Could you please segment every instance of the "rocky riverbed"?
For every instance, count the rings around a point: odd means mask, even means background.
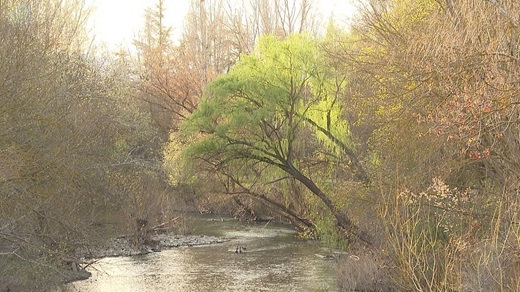
[[[172,248],[183,246],[191,246],[215,244],[225,242],[225,240],[221,238],[213,236],[197,235],[179,235],[168,233],[163,233],[161,234],[153,235],[142,244],[136,244],[133,238],[129,237],[120,237],[109,241],[102,245],[78,248],[75,253],[77,258],[90,259],[109,257],[128,256],[141,255],[154,252],[158,252],[163,249]]]
[[[152,236],[142,244],[136,244],[133,237],[120,237],[110,240],[103,244],[81,247],[76,249],[73,255],[74,259],[68,262],[69,268],[61,273],[66,283],[90,278],[91,274],[84,269],[98,259],[109,257],[116,257],[142,255],[154,252],[159,252],[164,249],[173,248],[184,246],[193,246],[217,244],[225,242],[226,240],[216,236],[196,235],[181,235],[169,233],[160,233]]]

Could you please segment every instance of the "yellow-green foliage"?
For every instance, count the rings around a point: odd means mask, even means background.
[[[414,29],[414,26],[420,25],[433,11],[439,7],[438,2],[434,0],[393,0],[393,6],[388,15],[389,19],[388,21],[390,22],[394,29],[403,33],[410,29]]]
[[[190,153],[182,153],[183,150],[187,142],[184,137],[177,132],[171,132],[169,140],[163,150],[163,154],[164,158],[163,167],[168,177],[169,184],[176,185],[182,183],[188,183],[193,182],[193,178],[194,174],[187,159],[190,159]],[[201,136],[197,139],[203,139]]]
[[[329,215],[322,215],[320,214],[318,218],[315,219],[317,227],[318,235],[317,237],[321,240],[322,244],[328,247],[333,248],[340,248],[342,249],[347,248],[347,243],[344,235],[338,229],[336,225],[333,217]]]

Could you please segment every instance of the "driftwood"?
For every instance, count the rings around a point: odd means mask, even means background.
[[[163,222],[148,229],[148,232],[162,232],[166,231],[170,229],[170,227],[168,227],[168,224],[170,224],[180,219],[180,217],[176,217],[166,222]]]
[[[148,234],[151,232],[165,232],[172,228],[167,226],[170,224],[180,219],[180,217],[176,217],[172,219],[165,222],[160,223],[156,225],[142,230],[139,227],[138,230],[137,230],[139,234]],[[118,239],[125,239],[135,237],[136,235],[135,233],[132,233],[128,234],[123,234],[116,237]],[[140,227],[142,226],[137,226]]]
[[[255,217],[255,221],[260,222],[269,222],[275,219],[273,216],[269,216],[259,215]]]

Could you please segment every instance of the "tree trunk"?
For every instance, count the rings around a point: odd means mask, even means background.
[[[243,189],[241,193],[247,194],[255,199],[259,200],[262,203],[274,207],[274,211],[280,215],[291,221],[292,225],[296,227],[300,231],[307,231],[311,230],[315,231],[316,227],[309,219],[303,218],[298,214],[293,211],[282,204],[277,202],[270,198],[258,193],[252,191],[238,183],[239,186]],[[234,197],[234,201],[241,204],[240,200],[236,197]]]
[[[287,170],[295,179],[299,181],[303,184],[323,202],[331,212],[335,218],[337,226],[344,232],[348,239],[350,239],[352,235],[366,243],[371,244],[363,239],[358,235],[358,228],[346,214],[338,210],[334,204],[322,190],[309,178],[302,173],[292,165],[288,164]]]
[[[283,205],[265,196],[257,194],[250,194],[254,197],[270,205],[275,207],[275,211],[280,214],[284,217],[291,221],[292,224],[301,231],[315,230],[316,226],[308,219],[302,217]]]

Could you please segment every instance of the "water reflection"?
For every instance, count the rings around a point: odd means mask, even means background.
[[[315,254],[328,252],[315,243],[296,239],[292,230],[284,226],[268,225],[252,225],[233,221],[215,222],[205,218],[195,227],[196,232],[230,238],[229,243],[207,246],[177,248],[141,256],[103,259],[95,265],[92,276],[89,280],[73,283],[67,287],[66,291],[234,291],[338,291],[334,278],[334,262],[324,260],[315,256]],[[236,246],[248,247],[246,252],[239,254],[235,253]]]

